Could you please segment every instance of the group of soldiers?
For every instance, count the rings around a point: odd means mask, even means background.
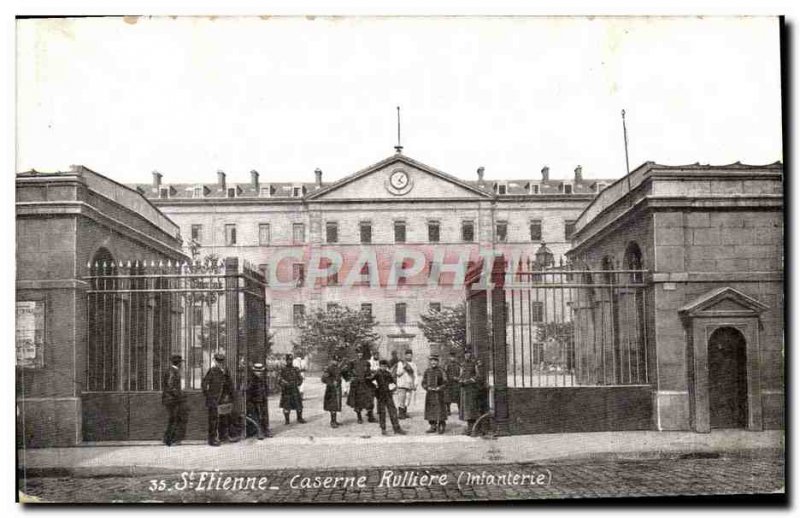
[[[330,413],[330,425],[333,429],[341,426],[336,414],[342,412],[343,384],[350,383],[346,403],[355,411],[358,424],[365,423],[361,412],[366,412],[367,423],[378,422],[383,435],[387,434],[387,413],[395,434],[405,434],[398,421],[410,418],[407,410],[420,386],[426,391],[424,417],[431,427],[425,432],[443,434],[453,404],[457,405],[459,418],[467,423],[465,435],[474,434],[474,424],[483,411],[483,386],[480,362],[467,350],[461,363],[452,352],[447,363],[442,369],[437,355],[430,356],[428,367],[420,377],[411,350],[406,350],[402,360],[394,351],[390,360],[380,359],[377,353],[365,349],[360,358],[348,362],[336,354],[325,368],[321,380],[325,387],[323,409]],[[208,414],[208,445],[217,446],[226,441],[236,441],[242,431],[232,420],[234,387],[223,353],[213,355],[214,363],[202,380],[202,389]],[[168,411],[168,420],[163,442],[169,446],[179,443],[185,435],[187,412],[181,381],[182,356],[173,354],[162,381],[162,401]],[[248,371],[245,388],[246,398],[246,434],[261,439],[271,437],[267,401],[269,394],[265,364],[255,362]],[[278,370],[277,381],[281,392],[280,403],[286,425],[290,425],[290,412],[296,411],[296,423],[304,424],[302,387],[304,379],[302,371],[293,361],[293,355],[287,353],[284,365]],[[378,419],[373,415],[377,406]]]
[[[330,427],[335,428],[341,425],[337,420],[337,413],[342,411],[342,381],[350,381],[347,403],[355,411],[358,424],[363,423],[362,412],[366,410],[368,422],[376,422],[372,409],[377,406],[379,425],[383,435],[387,434],[386,417],[387,413],[395,434],[406,434],[398,421],[410,418],[408,411],[414,393],[421,386],[426,392],[423,418],[431,425],[426,432],[444,434],[453,403],[457,405],[460,419],[467,422],[466,435],[473,434],[475,422],[483,412],[482,379],[479,362],[473,358],[471,351],[466,351],[462,362],[457,361],[455,353],[451,353],[447,364],[442,369],[438,355],[430,355],[428,367],[420,377],[411,349],[407,350],[401,360],[394,351],[390,360],[380,359],[377,352],[364,351],[361,358],[346,364],[337,356],[333,357],[323,373],[322,381],[325,385],[324,410],[330,413]]]

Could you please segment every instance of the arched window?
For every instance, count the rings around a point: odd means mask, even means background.
[[[625,253],[625,268],[629,270],[642,270],[643,268],[642,254],[639,245],[635,242],[630,242],[627,247]],[[643,277],[641,272],[632,272],[630,278],[632,282],[637,283],[643,282]]]

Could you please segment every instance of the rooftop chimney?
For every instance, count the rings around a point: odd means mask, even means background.
[[[251,177],[251,183],[254,190],[257,191],[259,190],[259,174],[256,170],[252,170],[250,171]]]
[[[226,175],[224,171],[223,170],[219,170],[217,171],[218,181],[218,185],[220,189],[224,191],[226,187]]]
[[[574,178],[575,182],[578,182],[582,181],[582,169],[581,165],[578,165],[574,170]]]
[[[315,174],[315,178],[317,187],[320,188],[322,187],[322,171],[320,168],[316,168],[314,172]]]
[[[484,174],[485,168],[482,166],[480,166],[477,170],[478,179],[480,183],[483,183],[484,181]]]
[[[549,181],[549,168],[548,166],[544,166],[541,171],[542,177],[542,181]]]
[[[153,188],[157,190],[161,187],[162,179],[163,175],[161,173],[156,170],[155,169],[152,173],[153,179]]]

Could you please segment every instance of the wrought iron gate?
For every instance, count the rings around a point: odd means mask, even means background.
[[[246,263],[240,265],[236,258],[191,263],[106,262],[89,265],[86,311],[85,385],[82,396],[84,440],[91,441],[159,438],[163,430],[163,410],[160,403],[162,377],[172,354],[183,355],[183,377],[190,407],[190,419],[187,433],[190,438],[204,438],[205,415],[201,390],[202,377],[212,364],[213,354],[223,352],[236,390],[235,404],[236,416],[243,417],[245,405],[244,390],[248,366],[253,362],[266,360],[266,332],[263,276]]]
[[[468,340],[486,367],[490,412],[500,434],[517,433],[649,429],[652,409],[649,368],[648,285],[645,270],[578,270],[563,264],[538,269],[531,261],[509,263],[500,255],[490,269],[478,264],[467,276]]]

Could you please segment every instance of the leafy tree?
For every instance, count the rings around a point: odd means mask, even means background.
[[[318,364],[324,364],[337,352],[345,358],[353,358],[358,356],[365,350],[370,350],[375,347],[380,339],[380,335],[374,330],[378,323],[370,313],[363,311],[357,311],[345,306],[336,305],[325,309],[318,309],[306,317],[304,322],[300,326],[300,334],[299,339],[293,342],[293,350],[294,354],[315,355]]]
[[[429,343],[437,344],[441,347],[440,354],[447,354],[451,351],[455,351],[458,356],[462,355],[466,345],[466,306],[464,302],[455,306],[444,306],[439,310],[429,309],[427,313],[421,315],[418,325]]]

